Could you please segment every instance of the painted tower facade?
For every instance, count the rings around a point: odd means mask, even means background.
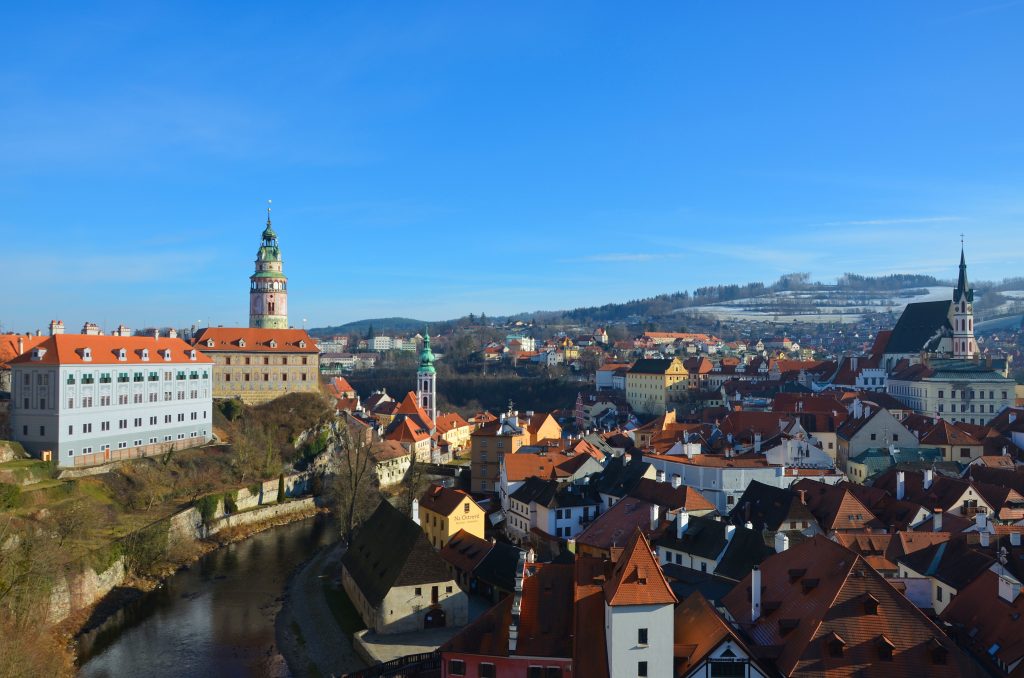
[[[423,348],[420,355],[420,365],[417,372],[417,401],[436,426],[437,415],[436,398],[436,370],[434,366],[434,356],[432,352],[430,343],[429,330],[425,328]]]
[[[283,262],[276,234],[271,225],[270,210],[268,206],[266,227],[262,234],[262,238],[255,262],[255,272],[250,278],[250,309],[249,328],[288,329],[287,304],[287,279],[283,272]]]
[[[953,354],[954,358],[970,359],[977,355],[977,345],[973,330],[973,302],[974,290],[969,285],[967,277],[965,256],[962,248],[959,269],[958,283],[953,295]]]

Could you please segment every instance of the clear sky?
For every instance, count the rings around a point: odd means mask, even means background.
[[[773,279],[783,272],[808,271],[821,280],[843,273],[924,272],[954,278],[961,232],[965,233],[972,280],[1024,274],[1024,0],[892,2],[677,2],[636,4],[563,2],[465,3],[45,3],[7,3],[0,52],[0,218],[7,289],[0,313],[3,329],[31,330],[58,316],[77,329],[84,320],[128,325],[246,324],[248,280],[270,197],[289,275],[291,323],[314,326],[397,314],[431,320],[477,313],[499,314],[619,301],[711,284]]]

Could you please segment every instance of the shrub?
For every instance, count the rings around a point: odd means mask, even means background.
[[[258,498],[260,495],[262,488],[262,482],[256,482],[251,484],[247,488],[251,496]]]
[[[199,512],[204,524],[208,526],[215,517],[219,499],[218,495],[207,495],[196,500],[195,506]]]
[[[120,544],[125,557],[126,568],[136,574],[145,574],[159,561],[165,556],[167,550],[169,521],[164,520],[127,535]]]
[[[225,512],[230,513],[237,513],[237,490],[233,490],[225,493],[224,496],[224,504]]]
[[[20,505],[20,501],[21,489],[19,485],[4,483],[0,483],[0,510],[6,510],[15,508]]]
[[[282,504],[285,500],[285,486],[284,475],[283,473],[279,475],[278,486],[277,502]]]

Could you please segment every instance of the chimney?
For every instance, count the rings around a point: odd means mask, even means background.
[[[418,525],[422,524],[420,523],[419,504],[418,499],[413,499],[411,509],[411,514],[412,520]]]
[[[897,472],[897,479],[896,498],[900,501],[904,500],[905,496],[905,472],[901,470]]]
[[[751,571],[751,622],[755,622],[761,617],[761,571],[756,564]]]
[[[18,351],[19,355],[23,354],[24,352],[24,342],[23,337],[19,335],[18,342]]]
[[[51,320],[49,327],[49,333],[51,336],[65,333],[65,327],[63,321],[59,320]]]
[[[990,536],[988,532],[980,532],[980,544],[982,548],[988,548],[990,544]]]
[[[1008,415],[1008,422],[1009,424],[1013,424],[1016,420],[1016,413],[1012,412],[1011,411]]]
[[[943,524],[943,509],[937,507],[933,516],[933,532],[941,532]]]
[[[998,596],[1009,603],[1013,604],[1020,593],[1021,584],[1007,575],[999,575]]]
[[[658,470],[656,475],[657,481],[658,483],[662,483],[666,482],[666,474],[664,470]]]
[[[168,337],[174,339],[172,338],[177,338],[177,331],[173,328],[171,328],[168,333]]]
[[[928,490],[932,487],[933,481],[933,473],[932,469],[925,469],[923,473],[923,489]]]
[[[658,504],[652,504],[650,510],[650,528],[652,532],[657,529],[659,521],[659,512],[660,510]]]
[[[979,531],[984,530],[987,526],[987,514],[979,512],[975,516],[975,520],[976,526]]]
[[[677,516],[676,525],[676,538],[681,540],[683,535],[687,531],[689,514],[682,508]]]
[[[681,478],[680,474],[673,474],[671,483],[673,488],[677,488],[681,487]]]
[[[153,329],[152,334],[153,338],[155,339],[159,339],[160,335],[160,333],[159,329]]]
[[[754,450],[757,454],[761,452],[762,438],[761,433],[757,432],[754,436]]]
[[[534,549],[531,547],[527,552],[527,559],[526,557],[527,563],[532,564],[536,562],[536,555]]]
[[[781,553],[787,550],[789,546],[789,538],[784,532],[780,531],[775,534],[775,550],[777,553]]]
[[[801,488],[798,492],[799,497],[801,504],[806,506],[807,502],[806,501],[806,490],[802,489]]]
[[[1018,547],[1021,545],[1021,536],[1020,532],[1010,532],[1010,540],[1011,546]]]

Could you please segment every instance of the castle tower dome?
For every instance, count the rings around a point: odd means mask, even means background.
[[[249,327],[256,328],[288,329],[287,308],[287,279],[283,272],[283,263],[276,233],[272,227],[270,201],[268,201],[266,228],[262,232],[261,243],[256,256],[254,273],[250,278],[250,312]]]
[[[973,302],[974,290],[969,285],[964,250],[962,244],[958,281],[953,294],[953,311],[952,315],[953,333],[953,354],[954,358],[970,359],[976,356],[978,351],[973,328]]]
[[[436,400],[436,370],[434,366],[434,355],[431,349],[429,333],[429,329],[425,328],[424,335],[423,348],[420,354],[420,365],[417,371],[417,402],[424,410],[436,425],[437,413]]]

